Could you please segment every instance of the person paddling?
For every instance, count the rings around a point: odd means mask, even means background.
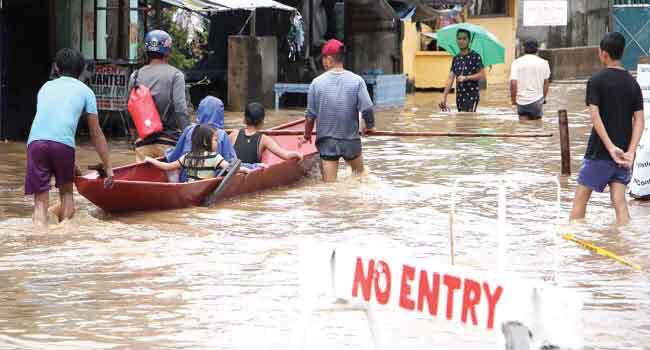
[[[335,39],[331,39],[322,47],[322,62],[326,71],[314,80],[309,87],[305,129],[303,137],[303,142],[311,142],[313,128],[316,123],[317,136],[316,143],[322,162],[322,174],[324,182],[334,182],[337,178],[339,161],[342,157],[351,167],[354,174],[361,175],[364,170],[361,141],[359,134],[359,113],[361,113],[365,123],[363,134],[374,131],[375,121],[372,102],[369,96],[365,82],[360,76],[344,69],[343,65],[345,52],[344,44]]]
[[[264,105],[254,102],[247,105],[244,119],[246,127],[241,129],[237,132],[233,131],[229,136],[231,141],[240,160],[248,166],[254,168],[256,164],[262,167],[267,167],[262,161],[262,155],[267,149],[284,160],[294,158],[302,161],[303,156],[300,152],[286,150],[281,146],[271,137],[260,133],[264,123],[265,115]]]

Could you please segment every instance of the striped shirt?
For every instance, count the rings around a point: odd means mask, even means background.
[[[317,139],[328,138],[351,140],[359,139],[359,113],[370,109],[373,105],[367,90],[365,82],[361,77],[347,70],[335,71],[330,70],[319,76],[311,83],[308,94],[308,107],[306,113],[306,117],[316,120]]]

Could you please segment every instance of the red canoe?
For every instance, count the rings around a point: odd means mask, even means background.
[[[200,205],[205,196],[212,192],[221,183],[222,177],[187,183],[168,183],[165,172],[147,163],[137,163],[114,168],[115,180],[112,189],[104,189],[102,180],[96,172],[75,178],[75,182],[78,192],[97,206],[109,212],[174,209]],[[305,156],[301,163],[295,159],[283,160],[267,150],[262,156],[262,161],[270,167],[257,170],[249,174],[238,174],[233,178],[223,194],[222,198],[226,198],[293,183],[304,177],[316,163],[317,151],[314,144],[299,145],[298,136],[271,136],[284,148],[301,152]],[[271,129],[275,130],[304,130],[304,120],[300,119]]]

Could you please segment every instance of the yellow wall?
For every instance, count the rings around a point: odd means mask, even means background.
[[[415,80],[415,58],[416,54],[420,49],[420,33],[417,32],[415,22],[407,21],[403,21],[403,28],[404,36],[402,44],[403,66],[403,71],[407,76],[407,80]]]
[[[415,56],[415,88],[444,88],[448,77],[453,57],[448,53],[444,51],[418,51]]]
[[[505,83],[509,81],[509,77],[510,67],[515,58],[517,21],[515,17],[487,17],[483,18],[470,18],[467,22],[482,26],[495,35],[505,47],[505,64],[496,65],[486,69],[488,83]]]
[[[427,56],[426,54],[418,53],[420,46],[420,38],[421,34],[416,31],[415,22],[405,21],[404,24],[404,35],[402,51],[403,55],[404,74],[408,75],[408,79],[416,81],[416,87],[439,87],[437,86],[427,86],[446,78],[450,67],[441,68],[437,66],[442,62],[440,57]],[[467,22],[482,26],[495,35],[505,47],[505,64],[500,64],[486,69],[488,84],[493,83],[507,83],[509,79],[509,75],[510,67],[515,58],[517,22],[517,9],[515,0],[509,0],[509,15],[497,17],[469,17]],[[417,77],[424,74],[428,75],[435,74],[435,77]],[[444,74],[443,78],[438,77],[437,74]]]

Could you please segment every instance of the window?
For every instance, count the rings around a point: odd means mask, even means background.
[[[81,50],[86,58],[95,58],[95,34],[96,30],[95,25],[95,0],[83,0],[82,9],[82,27]]]
[[[95,9],[96,15],[96,42],[95,59],[100,60],[104,60],[108,58],[107,51],[108,32],[107,31],[107,0],[96,0],[96,5]]]
[[[140,28],[138,6],[139,5],[138,0],[130,0],[129,9],[129,22],[128,48],[127,59],[130,61],[136,61],[138,58],[138,46],[140,35],[139,26]]]
[[[148,0],[55,0],[56,18],[55,51],[65,47],[70,47],[80,50],[87,59],[106,60],[121,59],[133,62],[138,61],[138,51],[140,39],[143,35],[145,16],[139,12],[146,11]]]
[[[503,16],[508,15],[508,0],[477,0],[473,1],[469,7],[469,14],[474,17],[481,16]]]

